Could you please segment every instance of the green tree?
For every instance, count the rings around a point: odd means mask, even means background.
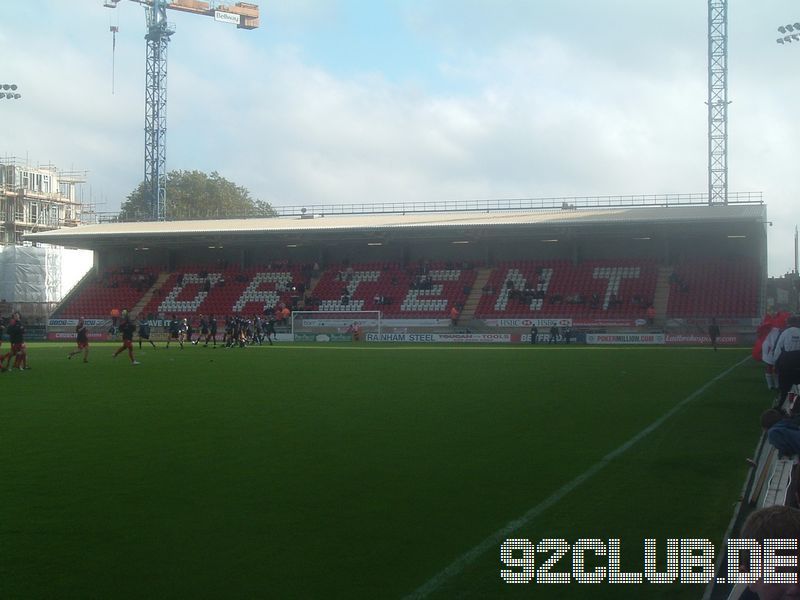
[[[209,175],[199,171],[183,171],[178,170],[167,173],[166,194],[166,214],[168,220],[213,219],[252,216],[276,217],[276,212],[269,203],[252,198],[248,190],[231,182],[214,172]],[[153,217],[148,194],[143,181],[127,198],[121,206],[119,221],[136,221],[149,220]]]

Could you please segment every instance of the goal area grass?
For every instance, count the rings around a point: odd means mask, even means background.
[[[644,538],[656,538],[662,556],[668,538],[708,538],[721,550],[721,540],[740,494],[759,435],[758,414],[772,403],[761,370],[744,349],[600,347],[325,345],[231,348],[135,348],[140,365],[131,366],[124,354],[112,360],[113,344],[93,343],[88,364],[65,358],[71,344],[29,344],[30,370],[0,374],[0,598],[400,598],[428,586],[433,598],[699,598],[704,589],[697,585],[508,585],[501,580],[500,544],[492,544],[448,572],[449,566],[518,519],[512,538],[621,539],[623,571],[642,571]],[[568,561],[553,571],[570,571]]]

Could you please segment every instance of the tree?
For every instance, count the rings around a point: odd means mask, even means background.
[[[214,172],[209,175],[199,171],[182,171],[178,170],[167,173],[166,194],[166,212],[168,220],[210,219],[255,216],[271,217],[277,214],[270,204],[251,197],[248,190],[231,182]],[[148,192],[143,181],[127,198],[120,210],[119,221],[140,221],[152,219],[152,210],[150,205]]]

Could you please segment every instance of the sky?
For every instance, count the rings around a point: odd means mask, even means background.
[[[274,206],[704,192],[708,191],[707,100],[707,2],[698,0],[294,0],[259,2],[262,27],[247,32],[204,16],[168,11],[176,30],[168,49],[167,169],[216,171]],[[103,8],[103,0],[5,0],[0,30],[0,83],[18,83],[21,100],[0,102],[0,155],[89,172],[83,196],[101,211],[115,211],[144,176],[145,11],[138,3],[123,0],[115,10]],[[798,0],[733,1],[729,2],[729,192],[761,191],[769,211],[769,275],[779,276],[793,269],[797,164],[800,160],[800,69],[800,44],[777,45],[778,25],[800,21]],[[119,27],[113,54],[110,25]]]

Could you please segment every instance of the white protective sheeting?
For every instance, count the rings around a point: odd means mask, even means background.
[[[91,251],[68,249],[50,246],[44,247],[5,246],[0,248],[0,299],[10,302],[59,302],[93,265],[93,256]]]

